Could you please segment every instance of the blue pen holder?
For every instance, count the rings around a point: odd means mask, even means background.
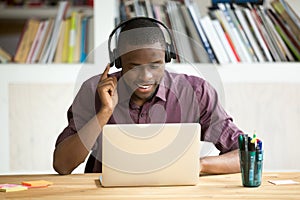
[[[245,151],[241,150],[239,151],[240,165],[241,173],[243,186],[248,187],[257,187],[261,185],[262,172],[263,168],[263,150],[257,151]]]

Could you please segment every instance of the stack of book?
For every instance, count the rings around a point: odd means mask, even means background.
[[[121,0],[119,21],[123,21],[138,16],[146,16],[158,19],[164,23],[172,30],[177,52],[179,56],[178,62],[208,62],[224,64],[244,62],[248,63],[261,62],[277,62],[300,61],[300,21],[299,17],[285,0],[271,0],[268,7],[262,5],[263,0],[239,0],[243,3],[218,3],[221,2],[238,2],[237,0],[233,1],[228,0],[224,1],[212,0],[213,6],[209,8],[205,14],[201,14],[197,2],[192,0],[155,2],[152,0]]]
[[[28,19],[21,35],[16,52],[13,60],[18,63],[77,63],[86,61],[88,53],[93,50],[94,28],[93,16],[87,15],[83,12],[79,11],[75,11],[71,12],[71,16],[66,15],[69,5],[69,1],[59,1],[58,10],[55,19],[51,18],[45,20],[33,19]],[[88,58],[88,62],[92,62],[92,58]]]

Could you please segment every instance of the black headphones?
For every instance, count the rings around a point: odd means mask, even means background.
[[[111,33],[109,36],[108,45],[110,63],[111,68],[115,63],[116,68],[120,68],[122,67],[120,55],[119,57],[117,48],[113,49],[113,52],[111,49],[111,41],[113,36],[119,28],[121,28],[125,27],[128,23],[133,21],[136,20],[145,19],[160,25],[164,27],[166,30],[169,36],[170,40],[170,44],[166,42],[165,57],[165,61],[166,63],[170,62],[172,58],[175,59],[176,59],[176,55],[174,45],[172,38],[172,36],[168,28],[161,22],[155,19],[146,17],[136,17],[128,20],[119,24]]]

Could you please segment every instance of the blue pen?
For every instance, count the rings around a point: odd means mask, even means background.
[[[255,186],[259,186],[261,183],[262,170],[263,160],[263,154],[262,145],[262,141],[258,140],[257,146],[256,149],[256,157],[255,174]]]

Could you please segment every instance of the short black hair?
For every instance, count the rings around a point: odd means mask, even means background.
[[[166,45],[166,42],[163,31],[157,23],[146,18],[136,18],[133,20],[131,20],[122,27],[121,28],[118,37],[117,47],[119,51],[124,48],[128,45],[138,46],[141,45],[153,44],[158,42],[160,43],[162,48],[165,49]]]

